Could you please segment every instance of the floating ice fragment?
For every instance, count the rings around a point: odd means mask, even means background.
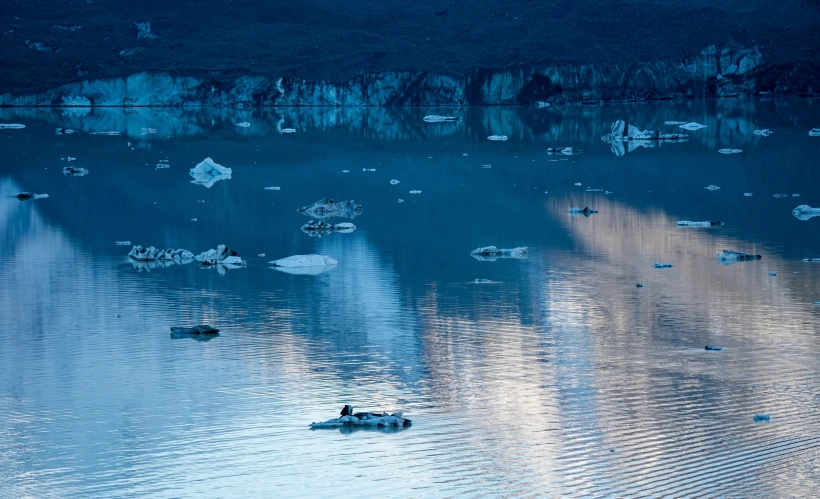
[[[369,168],[371,169],[365,168],[363,168],[362,171],[365,172],[374,172],[377,170],[374,168]]]
[[[115,244],[117,246],[129,246],[132,244],[131,241],[116,241]]]
[[[155,34],[151,32],[151,22],[135,22],[134,25],[137,30],[137,39],[152,39],[157,38]]]
[[[704,187],[705,190],[714,191],[718,190],[721,188],[718,186],[714,185],[710,185],[706,187]]]
[[[753,131],[753,134],[756,135],[760,136],[767,137],[772,133],[773,133],[771,130],[767,129],[757,129]]]
[[[820,257],[811,257],[803,259],[804,262],[820,262]]]
[[[460,118],[451,116],[429,115],[422,118],[426,122],[431,123],[452,122],[461,120]]]
[[[766,414],[755,414],[754,418],[754,422],[769,422],[770,420],[770,415]]]
[[[229,249],[224,245],[220,245],[215,249],[211,249],[196,256],[195,259],[200,262],[203,266],[213,266],[220,265],[230,268],[234,268],[245,265],[246,263],[239,255],[237,252]]]
[[[640,147],[655,147],[655,145],[665,142],[679,142],[688,140],[688,136],[684,134],[664,134],[656,130],[641,130],[635,126],[627,124],[624,120],[618,120],[612,124],[609,134],[602,136],[602,141],[611,144],[611,151],[617,156],[623,156],[627,151],[631,152]],[[627,143],[626,147],[623,142]]]
[[[277,191],[281,190],[281,188],[277,186],[273,186],[271,187],[265,187],[264,190]]]
[[[197,222],[198,220],[198,218],[192,218],[191,221],[193,222]]]
[[[604,189],[596,188],[589,188],[589,186],[586,190],[586,192],[604,192]]]
[[[476,284],[490,283],[492,282],[488,279],[484,279],[476,278],[475,281]]]
[[[691,123],[687,123],[680,125],[679,124],[679,128],[689,131],[694,131],[702,129],[707,127],[708,126],[704,125],[694,122],[689,122]]]
[[[91,132],[90,135],[97,135],[112,136],[116,136],[120,135],[120,131],[107,131],[103,132]],[[66,130],[65,133],[68,133],[68,130]]]
[[[660,262],[658,262],[654,264],[653,267],[657,269],[668,268],[672,268],[673,266],[672,264],[668,263]]]
[[[334,232],[346,233],[350,233],[356,230],[356,226],[351,223],[330,224],[321,220],[318,221],[312,220],[301,227],[302,232],[313,237],[323,237]]]
[[[715,345],[706,345],[705,348],[706,351],[720,351],[724,348],[723,347]]]
[[[258,256],[259,258],[263,258],[267,255],[264,253],[259,253]]]
[[[400,181],[395,179],[391,179],[393,180],[390,180],[390,184],[392,185],[396,185],[400,183]]]
[[[679,121],[665,121],[664,124],[667,125],[684,125],[688,123],[689,122]]]
[[[796,194],[792,194],[792,197],[796,198],[801,196],[799,195],[801,194],[794,193]]]
[[[77,158],[76,157],[72,157],[68,156],[67,159],[68,162],[75,161],[76,161]]]
[[[420,190],[410,190],[409,193],[412,194],[420,194],[423,192]]]
[[[813,217],[820,216],[820,208],[813,208],[808,205],[800,205],[793,210],[792,213],[795,217],[802,221],[806,221]]]
[[[731,250],[725,250],[721,253],[718,253],[717,255],[719,263],[723,265],[729,265],[736,262],[741,261],[750,261],[763,259],[761,255],[757,255],[747,254]]]
[[[508,137],[505,135],[491,135],[486,138],[491,141],[507,141]]]
[[[239,123],[235,123],[235,126],[246,128],[250,127],[252,125],[248,122],[241,122]]]
[[[571,147],[558,147],[556,148],[547,148],[546,152],[549,155],[568,155],[566,156],[582,153],[586,151],[578,149]]]
[[[152,128],[148,128],[142,127],[141,130],[141,135],[151,134],[155,134],[157,133],[157,129]],[[130,141],[129,144],[130,146]]]
[[[349,170],[342,170],[342,173],[349,173]]]
[[[774,198],[779,199],[786,198],[790,196],[788,194],[778,193],[773,195]]]
[[[404,201],[403,199],[399,198],[398,201],[398,203],[403,203]]]
[[[281,133],[288,134],[297,132],[296,131],[296,129],[292,128],[283,128],[282,130],[281,128]]]
[[[277,260],[270,262],[276,270],[294,274],[308,274],[313,275],[321,273],[334,268],[338,265],[338,261],[329,256],[311,254],[309,255],[296,255]]]
[[[495,246],[488,246],[475,249],[471,252],[471,256],[480,261],[494,261],[499,258],[505,259],[509,258],[518,259],[526,258],[528,255],[528,247],[518,247],[510,249],[499,249]]]
[[[169,169],[170,167],[170,165],[166,163],[158,163],[155,167],[155,169]]]
[[[644,284],[640,283],[638,283],[637,282],[636,287],[641,288],[645,287]]]
[[[812,128],[809,132],[809,136],[816,137],[820,136],[820,128]]]
[[[26,126],[22,124],[0,124],[0,129],[22,129],[26,128]]]
[[[748,193],[747,193],[742,194],[746,197],[752,197],[753,195],[754,194],[750,192]]]
[[[21,201],[24,201],[34,199],[40,199],[47,198],[50,196],[47,194],[38,194],[27,192],[22,192],[12,196]]]
[[[411,420],[403,418],[403,412],[396,412],[389,414],[385,412],[379,413],[373,413],[367,412],[354,414],[352,406],[346,404],[341,413],[341,417],[328,420],[324,422],[312,422],[309,427],[313,429],[322,428],[357,427],[357,426],[370,427],[390,427],[397,428],[410,426],[412,424]]]
[[[190,263],[194,257],[192,253],[184,249],[176,249],[170,248],[165,250],[161,250],[152,246],[145,248],[136,244],[129,253],[128,257],[134,260],[141,261],[151,261],[170,262],[183,264]]]
[[[321,219],[331,219],[337,217],[353,219],[362,214],[363,210],[363,206],[354,200],[337,202],[329,198],[324,198],[312,204],[299,209],[297,211],[306,215]]]
[[[571,216],[575,216],[582,215],[588,217],[593,214],[597,214],[598,212],[597,210],[593,210],[588,207],[582,209],[575,207],[571,207],[568,212]]]
[[[189,172],[194,179],[191,183],[202,185],[209,188],[217,181],[231,178],[232,170],[216,163],[209,157],[192,168]]]
[[[578,182],[573,185],[578,186],[580,186],[578,187],[582,186],[582,183],[581,182]]]
[[[468,153],[463,153],[464,158],[465,157],[468,156]]]
[[[485,164],[480,166],[482,167],[480,168],[485,169],[490,169],[492,166],[489,164]]]
[[[605,195],[608,195],[613,193],[613,191],[607,191],[609,190],[605,191]]]
[[[63,174],[67,176],[79,177],[87,175],[89,172],[86,168],[72,167],[64,167],[62,170]]]
[[[723,222],[717,221],[678,221],[676,226],[683,227],[706,227],[719,226],[724,225]]]
[[[719,149],[718,152],[722,154],[735,154],[742,153],[742,149],[733,149],[726,148],[722,149]]]

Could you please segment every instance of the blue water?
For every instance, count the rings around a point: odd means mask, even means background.
[[[0,110],[0,123],[25,123],[25,130],[0,130],[0,497],[551,497],[817,496],[820,488],[820,305],[820,264],[801,261],[820,254],[820,217],[801,222],[790,213],[798,205],[820,206],[820,139],[806,133],[820,124],[820,110],[812,100],[725,100],[586,108],[430,110],[420,109],[153,110]],[[150,268],[129,262],[122,241],[201,252],[225,243],[248,260],[246,269],[203,269],[194,264]],[[665,119],[707,124],[687,141],[615,155],[601,137],[614,119],[677,133]],[[360,202],[365,211],[353,220],[357,231],[315,239],[299,231],[310,218],[295,210],[323,197]],[[307,424],[335,417],[346,402],[361,410],[403,410],[414,425],[401,431],[310,431]],[[304,252],[333,256],[340,265],[319,275],[290,275],[270,268],[270,260]],[[190,183],[189,169],[207,157],[233,169],[232,177],[208,188]],[[169,327],[200,322],[220,327],[221,335],[207,342],[169,338]],[[530,248],[526,259],[475,260],[469,251],[487,245]],[[762,255],[762,260],[718,266],[716,254],[725,248]],[[675,227],[677,220],[721,220],[725,225],[709,229]],[[460,123],[427,124],[420,118],[430,113],[461,115]],[[586,152],[569,158],[545,154],[553,146],[573,146]],[[24,191],[50,194],[48,198],[21,202],[9,196]],[[66,177],[60,170],[68,164],[90,170],[85,177]],[[572,205],[600,211],[589,217],[568,215]],[[740,155],[717,154],[720,148],[742,148]],[[490,134],[508,134],[507,142],[489,142]],[[754,423],[754,414],[770,414],[770,423]],[[770,137],[754,136],[756,128],[773,129]],[[652,269],[654,262],[672,262],[670,269]],[[120,131],[120,136],[90,135],[96,131]],[[170,169],[154,168],[166,158]]]

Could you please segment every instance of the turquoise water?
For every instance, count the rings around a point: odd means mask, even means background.
[[[811,497],[817,495],[820,458],[820,305],[820,264],[802,261],[820,255],[820,217],[801,222],[790,213],[798,205],[820,206],[820,138],[806,134],[820,123],[816,102],[727,100],[568,109],[315,109],[200,111],[3,109],[0,123],[25,123],[25,130],[0,130],[0,443],[0,497],[282,497],[695,496]],[[196,254],[225,243],[249,261],[244,269],[203,269],[194,264],[152,267],[129,262],[121,242],[188,249]],[[690,133],[690,141],[616,154],[601,137],[618,118],[643,128],[679,132],[665,120],[696,121],[709,127]],[[311,219],[295,210],[323,197],[360,202],[364,212],[353,220],[356,232],[316,238],[299,231]],[[310,431],[307,424],[335,417],[346,402],[361,410],[403,410],[414,424],[402,431]],[[268,261],[302,252],[330,255],[340,265],[319,275],[291,275],[271,269]],[[233,170],[232,176],[208,188],[190,183],[189,169],[207,157]],[[222,331],[208,342],[169,338],[170,326],[208,322]],[[484,245],[529,247],[528,258],[478,261],[469,252]],[[720,266],[715,254],[724,248],[762,255],[762,260]],[[676,220],[721,220],[723,227],[676,228]],[[459,123],[424,123],[421,117],[431,113],[461,115]],[[586,151],[573,157],[547,155],[546,147],[573,146]],[[60,170],[68,164],[90,170],[84,177],[66,177]],[[22,202],[9,196],[24,190],[50,196]],[[572,206],[600,211],[589,217],[568,215]],[[754,414],[770,414],[770,423],[754,423]],[[490,134],[506,134],[507,142],[487,141]],[[721,155],[720,148],[741,148],[741,154]],[[751,133],[763,127],[774,131],[768,138]],[[670,262],[670,269],[652,269],[654,262]],[[724,346],[723,351],[705,352],[706,344]]]

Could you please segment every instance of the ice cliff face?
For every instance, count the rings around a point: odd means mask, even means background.
[[[384,106],[491,105],[594,103],[602,101],[634,101],[691,97],[767,94],[820,95],[820,65],[810,62],[777,65],[766,63],[761,47],[743,47],[733,42],[721,47],[709,46],[697,55],[678,61],[661,61],[627,64],[553,62],[537,66],[514,66],[498,69],[473,69],[464,77],[421,71],[367,73],[342,83],[306,81],[302,79],[253,75],[227,79],[213,79],[177,76],[166,73],[143,72],[123,77],[106,78],[67,84],[43,93],[28,95],[0,94],[0,106],[166,106],[192,108],[206,106],[239,108],[257,106]]]

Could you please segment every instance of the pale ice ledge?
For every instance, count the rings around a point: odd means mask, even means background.
[[[231,179],[232,170],[216,163],[209,157],[208,157],[193,168],[189,170],[190,175],[195,179],[190,182],[210,188],[216,182],[220,180]]]
[[[274,269],[290,274],[309,275],[316,275],[332,269],[338,265],[338,261],[331,257],[323,255],[310,254],[308,255],[295,255],[270,262]]]

